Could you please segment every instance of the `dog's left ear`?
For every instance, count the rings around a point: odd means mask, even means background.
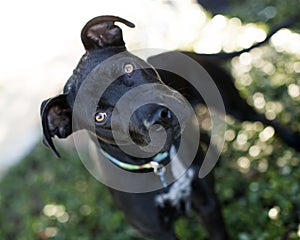
[[[114,16],[100,16],[95,18],[94,18],[87,23],[82,30],[81,35],[82,42],[86,50],[91,50],[97,48],[102,48],[112,46],[125,46],[122,34],[122,29],[118,26],[114,25],[115,22],[120,22],[132,28],[136,26],[134,24],[122,18]]]
[[[43,142],[47,147],[51,148],[54,153],[57,157],[61,157],[53,144],[52,137],[56,136],[60,138],[65,138],[72,133],[72,111],[67,101],[67,94],[62,94],[44,101],[43,101],[41,105],[41,116],[43,131]]]

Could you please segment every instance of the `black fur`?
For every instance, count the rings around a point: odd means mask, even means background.
[[[179,103],[185,100],[176,90],[181,91],[193,105],[204,103],[202,97],[183,79],[176,75],[159,69],[155,70],[147,63],[127,51],[122,36],[122,30],[113,23],[119,21],[130,27],[135,26],[126,20],[112,16],[101,16],[93,19],[84,26],[81,36],[86,52],[81,59],[73,74],[67,82],[61,95],[45,100],[41,106],[41,114],[44,138],[44,142],[58,157],[59,155],[52,141],[53,137],[65,138],[77,130],[72,121],[75,100],[85,80],[98,65],[110,57],[120,53],[119,58],[109,62],[107,68],[103,70],[103,75],[93,76],[99,79],[91,91],[91,96],[96,96],[103,83],[105,76],[114,75],[119,76],[106,90],[99,100],[95,110],[91,105],[88,113],[78,117],[85,123],[85,129],[93,129],[95,126],[98,142],[103,150],[114,157],[127,163],[140,164],[146,163],[149,159],[136,158],[126,154],[117,146],[111,132],[111,112],[120,97],[131,89],[146,83],[154,83],[171,85],[175,90],[169,89],[164,94]],[[171,190],[172,186],[181,181],[180,179],[166,189],[158,190],[146,193],[128,193],[110,189],[115,202],[124,213],[130,223],[138,229],[143,235],[156,239],[166,240],[177,239],[174,232],[174,223],[177,217],[186,213],[188,206],[199,212],[210,239],[228,239],[223,221],[220,207],[215,193],[212,173],[203,179],[196,177],[203,160],[204,153],[200,147],[193,163],[189,169],[190,173],[182,177],[189,177],[191,193],[187,198],[176,199],[182,201],[177,205],[168,200],[158,205],[157,197]],[[261,121],[274,127],[279,136],[289,144],[297,149],[299,148],[299,138],[274,122],[267,120],[263,115],[259,114],[241,98],[233,84],[231,76],[216,64],[214,60],[219,55],[200,55],[193,53],[184,52],[202,65],[209,73],[214,80],[220,91],[224,101],[227,112],[240,120]],[[164,126],[167,132],[167,141],[162,151],[168,151],[173,146],[177,147],[180,136],[178,126],[182,119],[178,119],[171,113],[157,104],[149,104],[138,109],[131,119],[129,129],[131,136],[135,143],[142,146],[148,144],[150,140],[147,127],[144,122],[146,121],[152,124],[158,123]],[[170,64],[179,64],[172,61],[172,53],[166,53],[149,58],[149,63]],[[93,112],[105,112],[107,118],[104,123],[96,124],[93,118]],[[123,66],[128,63],[132,64],[135,69],[132,74],[122,73]],[[118,129],[122,130],[122,116],[119,116]],[[230,58],[243,52],[240,52],[226,56]],[[170,162],[170,156],[165,161]],[[85,101],[89,102],[88,95]],[[221,53],[220,58],[225,58]]]

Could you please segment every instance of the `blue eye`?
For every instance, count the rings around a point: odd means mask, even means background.
[[[131,74],[134,70],[134,66],[131,64],[125,64],[123,68],[124,73],[129,74]]]

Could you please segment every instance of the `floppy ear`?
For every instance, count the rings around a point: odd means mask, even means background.
[[[60,138],[65,138],[72,133],[72,111],[67,102],[67,94],[62,94],[44,101],[43,101],[41,105],[41,116],[43,131],[43,142],[47,147],[51,148],[54,153],[57,157],[61,157],[60,156],[53,143],[52,139],[55,135]]]
[[[136,26],[132,23],[122,18],[114,16],[101,16],[94,18],[87,23],[84,27],[81,32],[81,36],[82,42],[86,50],[89,50],[97,48],[102,48],[110,46],[125,46],[123,39],[122,32],[121,28],[115,25],[114,26],[114,22],[120,22],[132,28]]]

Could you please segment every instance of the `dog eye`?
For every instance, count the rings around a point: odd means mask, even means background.
[[[131,64],[125,64],[123,68],[124,73],[129,74],[131,74],[133,72],[134,68],[135,67]]]
[[[95,121],[98,123],[104,123],[107,118],[107,114],[104,112],[97,112],[95,115]]]

